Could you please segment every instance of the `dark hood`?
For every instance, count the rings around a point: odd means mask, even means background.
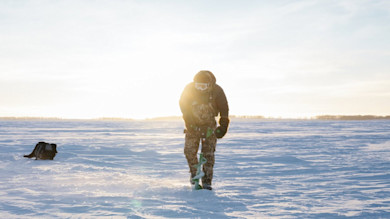
[[[194,83],[197,79],[198,78],[202,78],[207,77],[209,78],[209,82],[211,86],[214,86],[216,83],[216,79],[213,73],[207,70],[201,70],[203,71],[199,71],[194,77]]]

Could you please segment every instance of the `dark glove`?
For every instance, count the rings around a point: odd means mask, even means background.
[[[215,131],[215,135],[217,138],[221,138],[225,136],[223,135],[225,135],[227,131],[227,127],[225,126],[218,126]]]
[[[226,134],[230,120],[226,117],[221,117],[219,121],[220,126],[217,127],[215,131],[215,136],[218,138],[222,138]]]

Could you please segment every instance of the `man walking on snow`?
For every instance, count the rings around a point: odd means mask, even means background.
[[[227,100],[224,91],[220,86],[216,84],[216,77],[209,71],[202,70],[196,74],[193,81],[186,86],[182,94],[179,102],[186,128],[185,144],[184,151],[187,160],[191,175],[190,183],[194,183],[192,179],[196,174],[196,169],[195,165],[198,164],[197,152],[198,152],[200,142],[202,142],[202,152],[207,161],[203,166],[204,177],[202,179],[202,184],[204,189],[212,189],[213,168],[215,160],[214,157],[215,147],[216,149],[217,138],[221,138],[227,133],[229,122],[229,109]],[[220,114],[219,125],[217,128],[216,117]]]

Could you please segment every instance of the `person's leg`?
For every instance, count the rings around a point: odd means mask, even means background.
[[[200,139],[199,137],[193,134],[189,133],[187,133],[185,137],[185,140],[184,153],[186,157],[189,168],[191,174],[191,178],[193,178],[196,174],[196,169],[195,165],[198,164],[197,151],[198,153]]]
[[[217,140],[214,134],[209,137],[203,142],[202,149],[203,156],[207,159],[207,161],[203,166],[203,170],[205,174],[205,175],[202,179],[202,183],[203,187],[210,186],[212,185],[213,173],[213,169],[215,161],[215,157],[214,154],[216,146]]]

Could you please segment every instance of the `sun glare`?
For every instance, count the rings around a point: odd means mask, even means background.
[[[66,4],[55,1],[49,4],[39,1],[30,1],[25,4],[9,4],[0,2],[0,11],[5,22],[1,29],[0,62],[0,116],[35,117],[86,118],[114,117],[138,119],[181,115],[178,103],[182,91],[198,71],[206,69],[214,73],[220,86],[224,89],[229,103],[230,115],[254,115],[283,118],[304,118],[326,114],[364,114],[387,115],[390,110],[388,43],[387,13],[382,9],[382,5],[368,1],[361,4],[328,3],[322,2],[311,3],[294,1],[286,5],[248,1],[236,9],[236,3],[226,3],[223,7],[201,3],[164,3],[136,1],[113,1],[110,7],[101,2],[90,3],[79,1]]]

